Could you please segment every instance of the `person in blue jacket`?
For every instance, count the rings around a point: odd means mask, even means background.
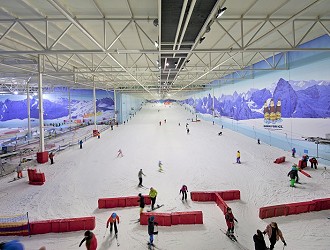
[[[0,249],[3,250],[24,250],[24,247],[22,243],[21,243],[17,240],[11,240],[13,241],[5,242],[0,243]]]

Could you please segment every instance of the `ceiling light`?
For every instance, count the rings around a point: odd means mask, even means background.
[[[227,9],[228,8],[224,7],[220,9],[219,8],[216,18],[217,18],[221,17]]]
[[[19,93],[16,91],[14,91],[13,94],[17,95]]]
[[[202,43],[204,41],[205,37],[201,37],[199,40],[199,43]]]
[[[157,18],[153,20],[153,24],[156,28],[159,24],[159,22]]]
[[[166,66],[169,66],[169,63],[166,63]]]
[[[159,46],[158,42],[156,41],[155,40],[154,44],[157,49]]]

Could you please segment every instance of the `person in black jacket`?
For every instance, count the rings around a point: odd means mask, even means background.
[[[253,238],[255,245],[255,250],[266,250],[268,249],[265,242],[262,232],[258,229],[257,232],[258,233],[254,235]]]
[[[154,221],[154,216],[152,216],[148,218],[148,229],[149,239],[149,243],[147,244],[154,246],[153,243],[153,235],[157,235],[158,233],[158,231],[155,232],[154,229],[154,225],[158,225],[158,223]]]
[[[295,183],[299,183],[298,171],[297,164],[293,164],[291,171],[289,172],[287,176],[290,176],[290,183],[291,181],[290,187],[295,187],[294,183],[295,185]]]
[[[139,196],[139,200],[138,200],[140,208],[140,215],[143,211],[145,206],[145,202],[144,198],[140,192],[138,195]]]

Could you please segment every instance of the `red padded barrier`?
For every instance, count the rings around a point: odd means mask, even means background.
[[[221,197],[224,201],[233,200],[241,199],[240,198],[240,191],[238,190],[227,190],[229,191],[225,191],[217,192]]]
[[[326,210],[330,209],[330,198],[325,198],[321,199],[316,199],[312,201],[315,202],[315,211]]]
[[[287,215],[298,214],[303,213],[310,212],[310,206],[315,203],[312,201],[308,201],[306,202],[302,202],[287,204]]]
[[[278,205],[274,206],[263,207],[259,209],[259,218],[261,219],[274,217],[283,216],[287,215],[287,208],[286,204],[282,205]]]
[[[118,199],[116,198],[105,198],[105,208],[111,208],[118,207]]]
[[[51,225],[50,221],[38,221],[34,222],[30,222],[30,234],[32,235],[39,234],[43,234],[50,233],[51,231]]]
[[[172,224],[171,218],[171,214],[169,213],[153,213],[147,212],[149,213],[144,213],[140,214],[140,225],[148,225],[148,219],[150,216],[154,216],[155,217],[155,221],[157,222],[159,226],[171,226]]]
[[[130,197],[125,197],[126,201],[125,200],[126,204],[126,207],[139,206],[139,197],[137,196],[132,196]]]
[[[149,196],[147,195],[144,196],[145,200],[145,204],[148,205],[152,204],[151,203],[151,200]]]
[[[284,156],[282,157],[277,158],[277,159],[273,162],[278,164],[284,162],[285,162],[285,157]]]
[[[203,224],[203,220],[202,211],[191,211],[187,212],[181,212],[173,213],[171,214],[172,218],[172,225],[185,224]]]
[[[310,175],[306,172],[303,170],[299,170],[301,173],[310,178],[311,178],[311,175]]]
[[[194,201],[215,201],[215,193],[217,192],[190,192],[191,199]]]
[[[216,203],[223,212],[225,214],[227,210],[228,206],[225,201],[221,198],[220,194],[217,193],[215,194],[216,198]]]
[[[98,207],[99,209],[106,208],[106,204],[105,199],[98,199]]]

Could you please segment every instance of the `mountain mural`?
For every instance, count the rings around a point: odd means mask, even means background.
[[[14,119],[18,119],[22,120],[27,118],[27,100],[14,101],[14,100],[7,99],[4,101],[0,101],[0,121],[6,121]],[[69,114],[69,100],[66,98],[60,98],[55,101],[51,101],[46,99],[43,100],[44,118],[46,120],[59,119],[57,118],[67,117]],[[93,113],[93,101],[87,101],[71,100],[71,110],[72,116],[77,117],[81,117],[87,113]],[[102,112],[112,110],[114,109],[114,103],[111,98],[105,97],[107,98],[97,99],[96,104],[96,112]],[[30,100],[30,112],[31,118],[39,119],[39,101],[34,98]]]
[[[231,95],[223,95],[214,98],[209,94],[205,97],[194,99],[190,98],[185,100],[184,103],[193,106],[197,112],[204,114],[213,114],[213,100],[215,114],[232,118],[236,120],[243,120],[260,118],[264,117],[263,108],[264,104],[269,102],[272,98],[275,102],[280,101],[281,103],[281,117],[286,118],[292,117],[299,118],[326,118],[330,117],[330,81],[317,81],[313,80],[309,81],[288,81],[282,78],[280,78],[276,84],[270,88],[256,89],[252,89],[252,88],[245,93],[237,93],[236,91]]]

